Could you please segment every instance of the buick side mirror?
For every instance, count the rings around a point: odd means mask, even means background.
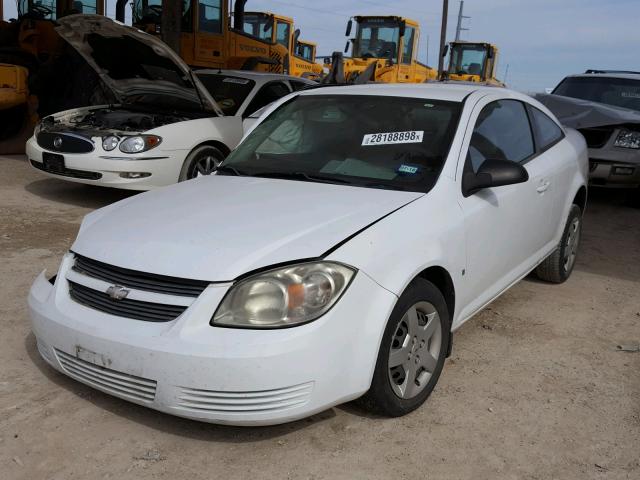
[[[527,170],[521,164],[506,160],[486,160],[480,167],[477,173],[468,172],[463,175],[462,182],[463,195],[467,197],[483,189],[527,182],[529,178]]]

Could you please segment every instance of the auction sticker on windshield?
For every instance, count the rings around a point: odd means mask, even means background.
[[[395,144],[418,143],[422,143],[424,131],[406,131],[402,132],[398,132],[376,133],[364,135],[361,146],[386,145]]]

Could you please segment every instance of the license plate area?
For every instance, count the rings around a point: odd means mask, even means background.
[[[43,165],[45,170],[54,173],[62,173],[66,170],[64,156],[59,154],[55,154],[46,152],[43,152]]]

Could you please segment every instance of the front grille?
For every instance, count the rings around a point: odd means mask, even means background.
[[[61,170],[54,170],[44,168],[44,163],[31,160],[31,164],[33,167],[46,172],[52,173],[58,175],[71,177],[75,178],[93,180],[97,180],[103,177],[101,173],[80,170],[74,169],[65,168]]]
[[[128,299],[114,300],[107,293],[92,289],[74,282],[69,281],[70,288],[69,292],[72,299],[81,304],[94,309],[117,316],[152,322],[165,322],[172,321],[183,313],[187,308],[186,306],[162,304]]]
[[[56,349],[55,353],[62,367],[66,373],[84,383],[117,396],[143,402],[152,402],[155,397],[157,382],[153,380],[131,375],[97,365],[80,359]]]
[[[110,283],[119,285],[135,289],[159,293],[191,297],[198,297],[204,290],[208,286],[210,282],[178,278],[177,277],[165,276],[141,272],[110,265],[78,255],[76,255],[75,265],[72,268],[76,271]]]
[[[94,151],[94,144],[92,140],[74,134],[64,133],[58,133],[42,132],[37,135],[37,142],[40,147],[52,151],[62,153],[88,153]]]
[[[272,412],[284,410],[304,405],[309,401],[313,387],[313,382],[283,388],[263,391],[243,392],[216,391],[188,388],[182,388],[178,400],[178,409],[194,412],[219,413],[239,413],[237,414]]]
[[[578,130],[584,136],[586,141],[589,148],[600,148],[604,147],[612,135],[614,130],[611,128],[586,128]]]

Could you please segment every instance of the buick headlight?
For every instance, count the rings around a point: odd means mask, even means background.
[[[614,145],[617,147],[636,149],[640,149],[640,131],[631,131],[626,129],[622,129],[619,134],[615,141]]]
[[[218,326],[263,329],[289,327],[309,322],[321,316],[331,308],[345,291],[356,271],[352,268],[338,263],[328,262],[313,262],[294,265],[261,273],[243,280],[232,286],[215,313],[211,321],[211,325]]]
[[[35,125],[33,135],[36,136],[41,132],[42,128],[42,122],[40,121]]]
[[[153,135],[141,135],[139,136],[127,137],[120,143],[120,150],[124,153],[138,153],[147,151],[159,145],[162,141],[161,137]]]
[[[103,139],[102,145],[104,150],[106,151],[110,151],[114,150],[117,146],[120,140],[118,137],[114,136],[108,136]]]

